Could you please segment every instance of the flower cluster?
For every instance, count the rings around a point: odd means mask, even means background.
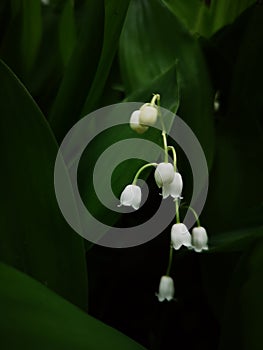
[[[171,229],[171,240],[169,262],[166,275],[162,276],[159,285],[159,292],[156,294],[159,301],[173,300],[174,292],[174,283],[170,275],[173,250],[178,250],[183,246],[196,252],[200,252],[208,250],[208,237],[205,228],[201,226],[197,215],[193,208],[187,206],[193,213],[196,219],[197,227],[193,227],[191,235],[185,224],[180,222],[179,213],[180,200],[183,188],[183,182],[181,174],[178,172],[176,162],[176,153],[174,147],[167,145],[166,133],[164,129],[162,133],[164,148],[164,162],[147,164],[140,168],[134,178],[133,182],[125,187],[120,197],[120,202],[119,206],[130,206],[136,210],[140,207],[142,197],[141,188],[136,183],[141,172],[146,168],[150,166],[155,167],[154,177],[157,186],[162,189],[162,194],[163,200],[171,196],[175,202],[176,212],[176,222]],[[155,124],[160,113],[158,106],[156,106],[155,101],[160,102],[160,95],[156,94],[150,103],[144,104],[140,109],[133,112],[130,118],[130,127],[139,134],[146,132],[150,126]],[[173,164],[168,162],[168,151],[173,151]]]

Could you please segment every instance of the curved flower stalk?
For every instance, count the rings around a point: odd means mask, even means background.
[[[150,163],[143,166],[138,170],[131,185],[126,186],[120,197],[120,205],[131,206],[136,210],[139,208],[141,201],[141,189],[136,184],[140,174],[146,167],[153,166],[156,168],[154,174],[155,181],[158,187],[162,189],[162,194],[163,200],[171,196],[175,203],[175,212],[176,222],[171,229],[171,238],[168,264],[166,272],[161,278],[159,286],[159,290],[156,294],[160,302],[166,300],[171,301],[174,297],[174,283],[170,275],[174,250],[178,250],[183,246],[192,249],[196,252],[200,252],[208,250],[208,238],[205,228],[201,227],[199,219],[197,214],[193,208],[186,206],[194,214],[198,227],[192,228],[192,236],[185,224],[180,221],[179,209],[181,196],[183,188],[183,180],[181,175],[177,170],[177,157],[175,148],[167,144],[167,136],[164,123],[162,117],[160,108],[160,94],[155,94],[150,103],[146,103],[137,110],[132,113],[130,119],[130,127],[139,134],[146,132],[149,128],[155,124],[158,118],[162,126],[162,132],[164,156],[164,161],[159,163]],[[173,155],[173,164],[169,163],[169,150]],[[155,103],[157,100],[157,106]]]

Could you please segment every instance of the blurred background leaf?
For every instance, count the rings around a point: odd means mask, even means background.
[[[60,86],[49,116],[50,124],[58,141],[61,141],[67,132],[79,118],[82,107],[95,75],[98,61],[101,53],[104,24],[104,13],[103,0],[93,0],[85,3],[83,11],[86,13],[82,22],[79,36],[67,66]],[[96,40],[94,40],[94,33],[96,33]]]
[[[127,95],[147,85],[171,66],[173,62],[178,61],[178,78],[180,86],[180,103],[178,114],[192,129],[197,136],[205,152],[209,166],[212,164],[214,144],[213,127],[213,114],[212,109],[213,97],[213,93],[204,58],[197,40],[191,36],[189,34],[180,23],[158,0],[148,1],[144,1],[132,0],[130,5],[120,41],[120,64],[124,84]],[[200,127],[200,125],[205,125],[205,127]],[[199,87],[202,83],[202,89]],[[169,94],[168,90],[165,94]]]
[[[10,16],[10,20],[4,33],[4,35],[0,51],[1,53],[1,57],[8,61],[11,67],[19,76],[19,77],[28,81],[30,74],[35,63],[42,36],[42,26],[41,3],[40,1],[30,0],[12,0],[6,7],[6,18]]]
[[[240,258],[233,272],[229,285],[227,286],[228,294],[226,301],[222,322],[222,336],[219,349],[233,349],[233,347],[238,347],[244,349],[260,350],[262,347],[262,332],[261,328],[263,309],[262,299],[263,289],[262,283],[263,263],[263,242],[261,235],[261,239],[256,240],[255,243],[248,246],[245,252]]]
[[[64,66],[66,66],[69,60],[75,45],[76,39],[76,29],[75,20],[74,5],[74,1],[72,0],[67,0],[64,5],[64,7],[60,18],[59,29],[59,39],[61,56],[63,61]]]
[[[4,63],[0,61],[0,98],[2,163],[4,166],[1,172],[1,181],[3,185],[1,199],[1,223],[0,246],[0,259],[5,262],[27,273],[75,304],[83,308],[87,307],[87,279],[83,240],[72,231],[61,215],[55,196],[53,181],[53,168],[58,149],[55,139],[48,125],[40,111],[24,87]]]
[[[206,37],[209,37],[224,26],[231,23],[247,8],[257,1],[253,0],[231,0],[233,1],[223,0],[218,1],[214,0],[193,0],[187,1],[181,0],[177,1],[169,0],[162,0],[169,10],[175,14],[178,19],[180,19],[192,34],[197,33]]]
[[[19,348],[28,349],[62,349],[60,350],[74,349],[78,350],[83,349],[98,350],[105,349],[112,349],[143,350],[143,347],[119,332],[89,316],[36,281],[22,273],[2,263],[0,265],[0,277],[1,281],[0,290],[0,301],[1,313],[6,316],[0,318],[0,324],[1,346],[5,349],[15,349]]]

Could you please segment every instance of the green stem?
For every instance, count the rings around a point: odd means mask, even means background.
[[[198,216],[196,212],[191,206],[183,205],[182,208],[185,208],[190,209],[190,210],[193,214],[196,220],[197,226],[200,227],[201,225],[200,226],[200,221]]]
[[[176,223],[180,223],[179,207],[179,202],[177,198],[175,201],[176,216]]]
[[[170,246],[169,259],[168,266],[166,271],[166,275],[169,276],[170,274],[171,267],[173,255],[173,246],[171,243]]]
[[[164,148],[164,162],[167,163],[168,163],[168,151],[167,140],[165,131],[163,129],[162,133]]]
[[[134,185],[136,185],[138,178],[141,172],[145,169],[151,166],[155,166],[155,167],[159,164],[155,163],[149,163],[145,165],[140,168],[137,172],[132,183]]]
[[[165,127],[162,116],[160,109],[160,95],[158,94],[156,95],[155,94],[151,102],[152,103],[153,99],[155,102],[154,98],[157,96],[158,96],[157,101],[158,110],[159,118],[161,123],[162,129],[162,134],[164,149],[164,162],[167,163],[168,163],[168,152],[167,139]]]
[[[152,94],[154,95],[150,103],[153,107],[155,104],[156,99],[159,107],[160,95],[158,94]]]
[[[174,169],[176,172],[177,166],[176,168],[177,158],[175,148],[172,146],[168,146],[168,151],[171,150],[173,154]]]

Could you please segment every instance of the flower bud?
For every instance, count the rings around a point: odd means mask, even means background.
[[[185,224],[181,223],[177,223],[172,226],[171,235],[171,239],[173,246],[174,249],[176,250],[180,249],[183,245],[189,248],[192,247],[191,242],[191,236]]]
[[[131,114],[130,121],[130,127],[139,134],[141,134],[147,131],[148,127],[146,126],[141,125],[139,122],[139,116],[141,112],[140,110],[136,110]]]
[[[164,199],[168,197],[169,195],[174,198],[177,199],[177,198],[181,198],[181,196],[183,185],[182,179],[181,175],[177,172],[175,172],[173,181],[169,184],[163,186],[162,193],[162,195]]]
[[[158,108],[149,104],[144,104],[140,109],[141,112],[139,116],[139,122],[140,124],[153,125],[156,123],[158,114]]]
[[[169,276],[162,276],[160,281],[159,288],[159,293],[156,293],[156,297],[157,296],[159,301],[161,302],[165,300],[165,299],[169,301],[173,299],[174,293],[174,284],[173,279]]]
[[[192,245],[193,249],[197,252],[201,252],[203,250],[208,250],[208,244],[207,246],[208,238],[205,228],[204,228],[200,226],[198,227],[193,228],[192,233]]]
[[[141,189],[139,186],[135,185],[127,185],[121,194],[120,201],[120,205],[118,205],[118,207],[123,206],[132,206],[135,210],[139,209],[139,208],[141,201]]]
[[[170,184],[173,180],[175,175],[173,166],[169,163],[160,163],[156,168],[154,175],[156,183],[159,188],[165,185],[166,185]]]

